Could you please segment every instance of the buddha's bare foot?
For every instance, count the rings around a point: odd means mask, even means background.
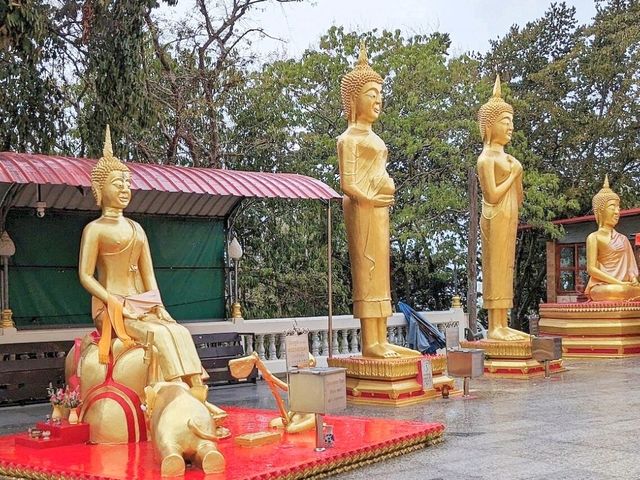
[[[530,337],[526,334],[517,330],[506,327],[500,327],[489,330],[488,334],[488,338],[492,340],[507,341],[519,341],[526,340]]]
[[[385,342],[383,345],[387,348],[392,350],[399,354],[402,357],[418,357],[423,355],[420,352],[404,347]]]
[[[400,358],[400,354],[382,344],[377,343],[373,345],[367,346],[363,346],[362,356],[366,358]]]

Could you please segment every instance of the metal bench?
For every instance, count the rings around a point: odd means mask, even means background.
[[[64,364],[66,354],[73,345],[73,341],[61,341],[57,342],[46,342],[11,344],[0,345],[0,404],[11,404],[47,400],[47,388],[50,382],[55,388],[64,386]]]
[[[239,333],[219,333],[215,334],[192,335],[200,359],[204,368],[211,378],[206,382],[210,385],[223,383],[234,384],[247,382],[256,383],[257,377],[257,370],[254,368],[251,374],[245,379],[238,380],[231,376],[228,367],[228,362],[233,359],[244,356],[244,348],[242,338]]]

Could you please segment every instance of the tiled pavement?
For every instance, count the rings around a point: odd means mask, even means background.
[[[568,371],[555,375],[551,378],[525,381],[477,379],[472,381],[471,398],[437,399],[422,405],[391,409],[379,407],[349,407],[346,415],[386,417],[432,422],[439,421],[446,425],[445,441],[439,445],[339,475],[342,480],[376,479],[463,480],[541,480],[545,479],[570,480],[640,480],[640,358],[590,361],[584,360],[565,361]],[[258,408],[275,408],[270,393],[264,384],[214,388],[210,397],[217,405],[234,405]],[[0,408],[0,433],[19,431],[45,416],[49,409],[48,405]]]

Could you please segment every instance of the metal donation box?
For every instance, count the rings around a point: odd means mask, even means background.
[[[538,361],[552,361],[562,358],[562,337],[531,337],[531,343],[532,357]]]
[[[484,372],[484,350],[478,349],[460,349],[458,350],[449,350],[447,353],[447,370],[449,375],[456,377],[474,378],[482,376]]]
[[[323,414],[340,412],[346,409],[346,368],[331,367],[327,368],[310,368],[289,372],[289,393],[290,409],[295,412]]]

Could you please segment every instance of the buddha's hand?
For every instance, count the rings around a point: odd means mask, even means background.
[[[509,158],[511,166],[511,173],[515,175],[516,176],[521,175],[523,171],[523,169],[522,165],[518,160],[511,156],[509,156]]]
[[[166,309],[162,306],[158,306],[155,308],[155,312],[158,318],[159,319],[163,321],[168,322],[176,323],[176,322],[171,316]]]
[[[393,195],[387,194],[378,194],[373,197],[371,202],[374,207],[385,207],[393,205],[395,203],[395,199]]]
[[[123,306],[123,317],[126,318],[134,320],[139,320],[142,316],[136,313],[127,306]]]

